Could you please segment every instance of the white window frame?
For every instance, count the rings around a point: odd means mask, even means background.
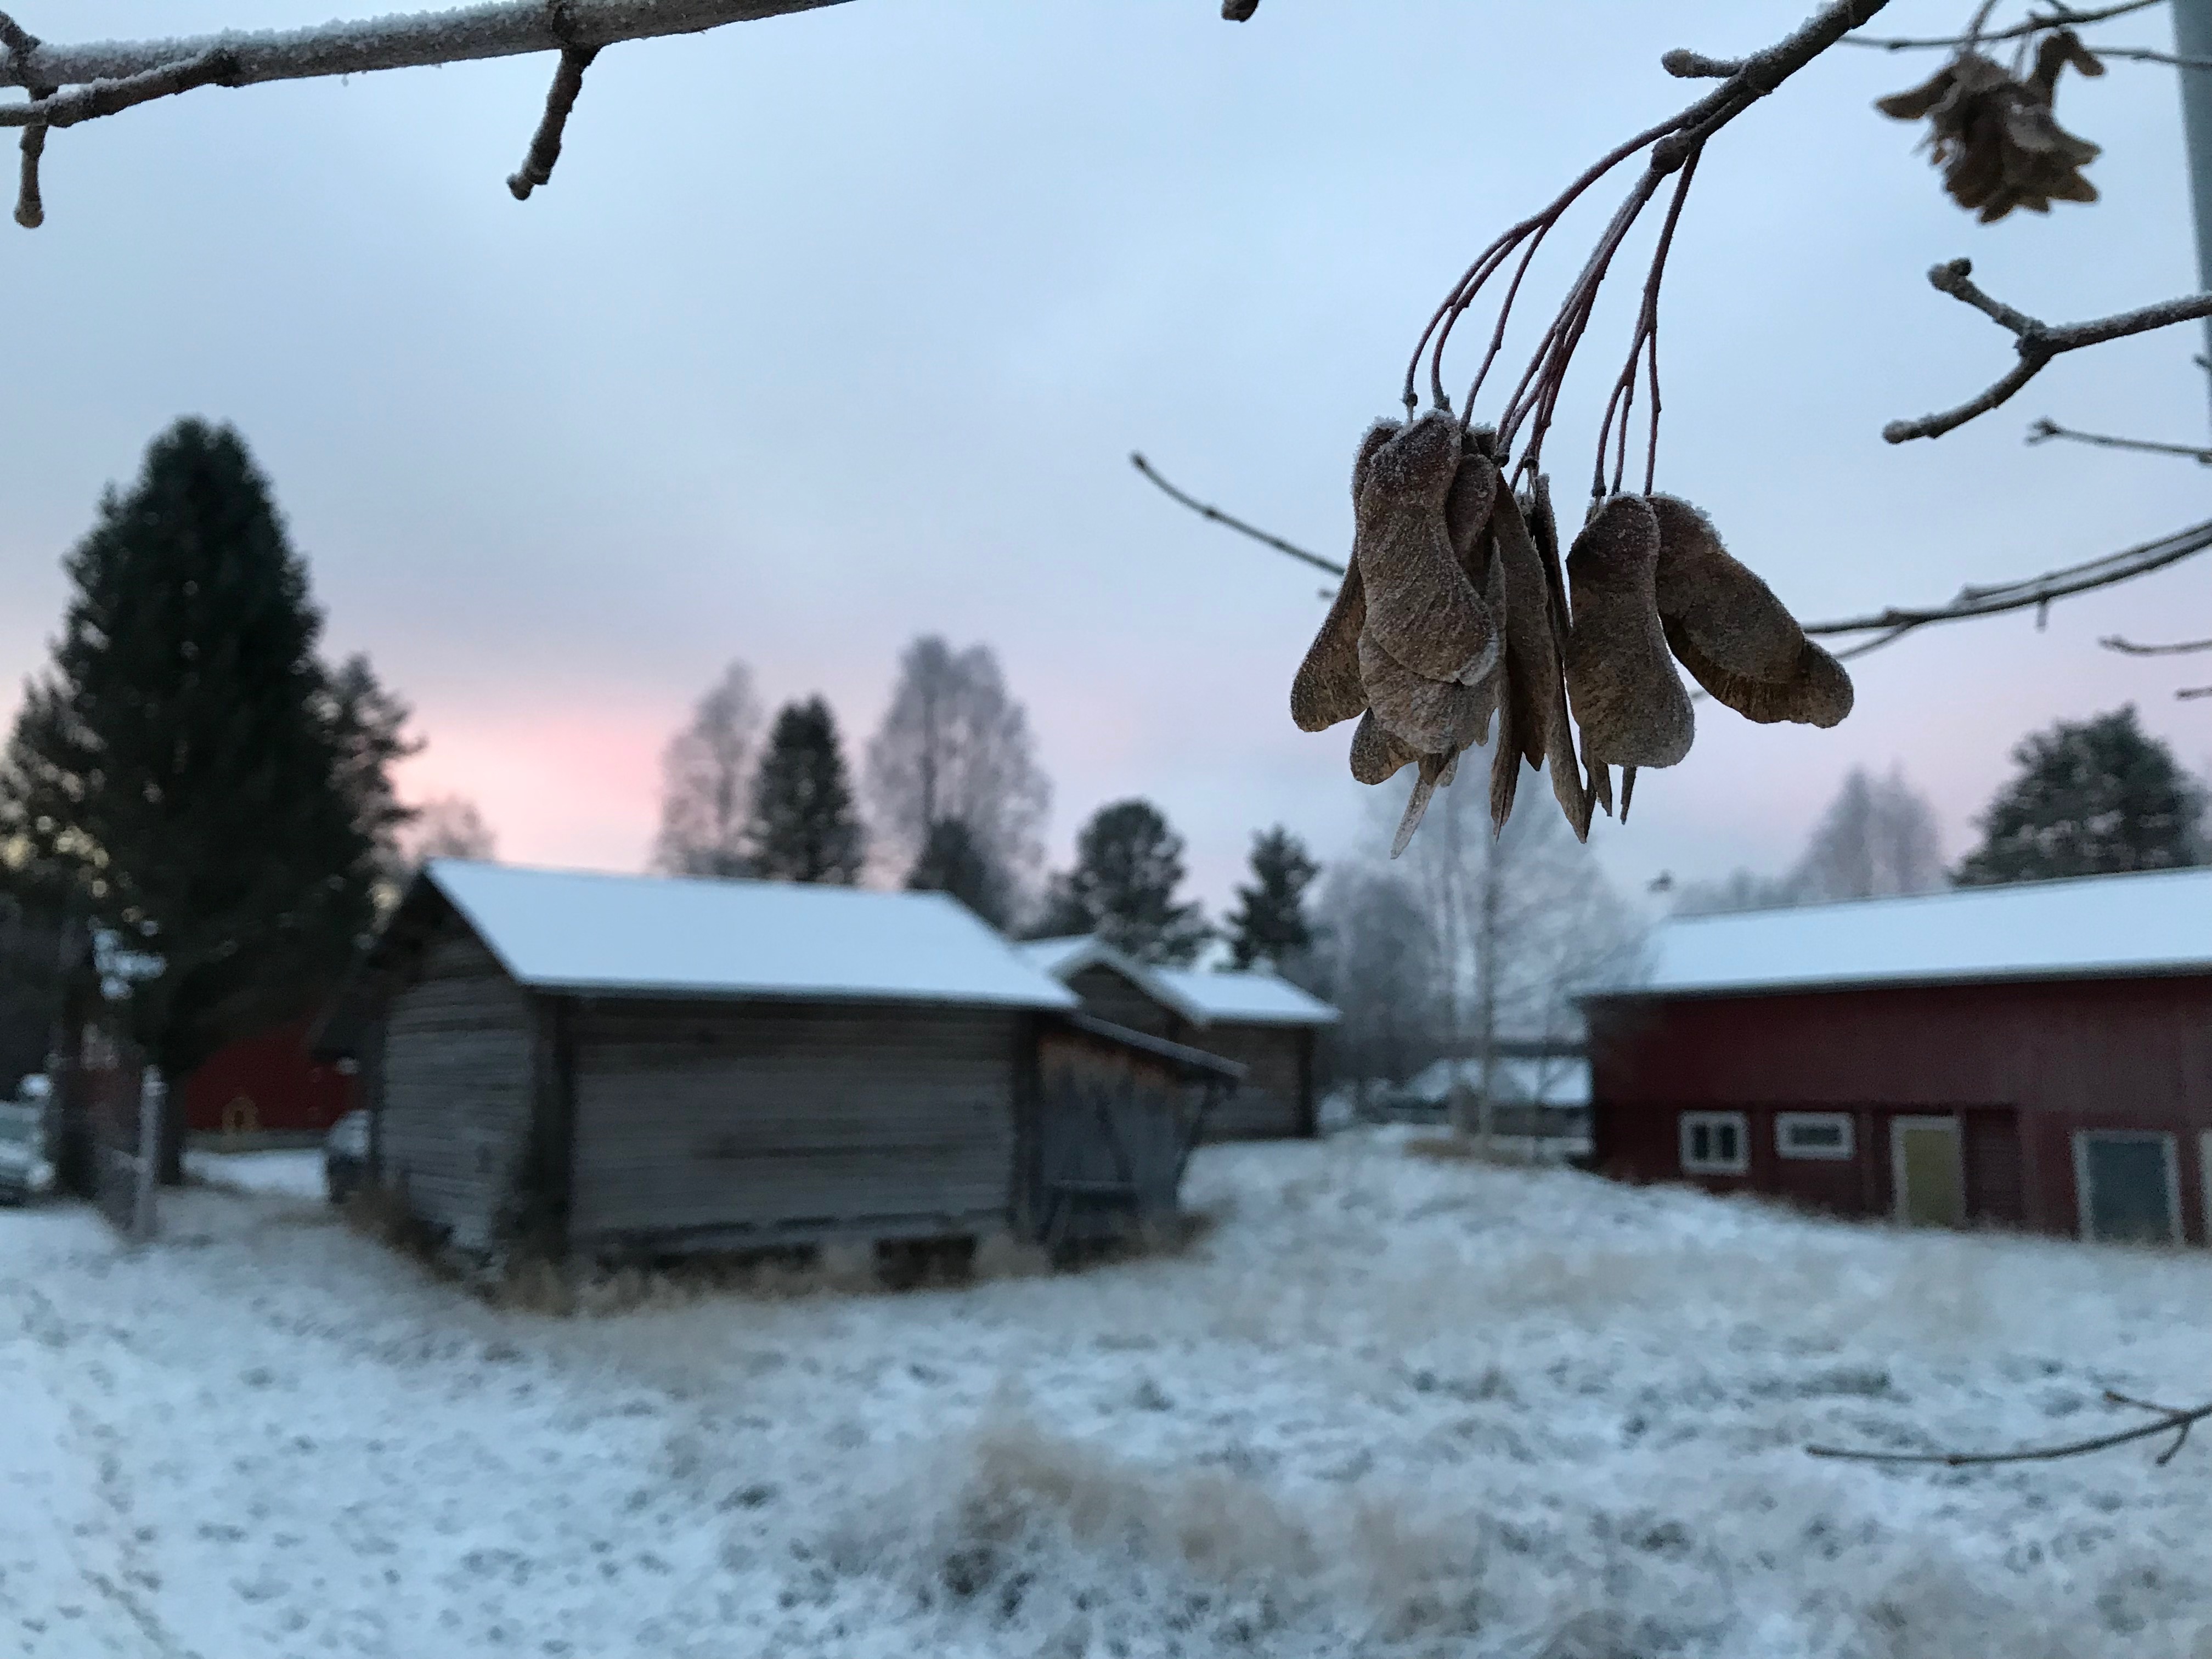
[[[1691,1175],[1744,1176],[1749,1173],[1749,1139],[1747,1115],[1740,1111],[1684,1111],[1680,1114],[1678,1129],[1678,1152],[1680,1171]],[[1734,1128],[1736,1139],[1737,1156],[1732,1162],[1709,1158],[1701,1161],[1693,1157],[1692,1147],[1694,1129],[1702,1127],[1709,1129],[1724,1127]]]
[[[2171,1132],[2117,1129],[2075,1130],[2072,1137],[2075,1171],[2078,1235],[2083,1241],[2094,1241],[2092,1188],[2088,1150],[2092,1140],[2154,1141],[2160,1146],[2165,1156],[2165,1176],[2170,1220],[2170,1243],[2179,1245],[2185,1238],[2181,1206],[2178,1137]]]
[[[1795,1160],[1850,1161],[1856,1158],[1856,1135],[1854,1114],[1847,1111],[1784,1111],[1775,1114],[1774,1125],[1775,1146],[1778,1158]],[[1834,1127],[1841,1131],[1838,1146],[1793,1146],[1790,1139],[1790,1130],[1800,1127]]]

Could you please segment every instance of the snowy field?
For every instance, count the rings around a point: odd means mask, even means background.
[[[81,1209],[0,1212],[0,1652],[48,1656],[792,1656],[1493,1655],[1524,1659],[1649,1659],[1656,1655],[2212,1658],[2212,1445],[2159,1470],[2144,1446],[2059,1464],[1899,1472],[1808,1460],[1804,1442],[1981,1446],[2076,1437],[2116,1422],[2101,1389],[2194,1399],[2212,1392],[2212,1257],[1827,1226],[1741,1203],[1407,1156],[1390,1136],[1201,1153],[1191,1194],[1218,1224],[1183,1256],[945,1291],[722,1296],[574,1320],[489,1309],[364,1241],[298,1194],[202,1187],[169,1201],[163,1243],[134,1258]]]

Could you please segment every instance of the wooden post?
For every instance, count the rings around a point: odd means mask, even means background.
[[[143,1243],[153,1237],[156,1222],[156,1192],[167,1096],[166,1083],[158,1069],[149,1066],[143,1073],[138,1112],[137,1153],[130,1236],[133,1243]]]

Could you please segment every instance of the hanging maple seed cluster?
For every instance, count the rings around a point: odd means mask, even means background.
[[[1553,794],[1578,838],[1586,839],[1594,810],[1613,811],[1611,768],[1623,769],[1620,812],[1625,819],[1638,769],[1674,766],[1690,751],[1695,718],[1675,660],[1715,699],[1754,721],[1834,726],[1850,711],[1853,688],[1840,664],[1808,637],[1761,579],[1729,554],[1705,514],[1670,495],[1614,494],[1598,501],[1562,564],[1547,478],[1536,473],[1519,495],[1502,477],[1494,434],[1439,410],[1409,422],[1379,421],[1362,439],[1352,469],[1355,539],[1345,580],[1291,685],[1291,714],[1300,728],[1314,732],[1357,718],[1349,763],[1358,781],[1376,786],[1411,765],[1419,770],[1393,853],[1407,845],[1436,788],[1449,785],[1468,748],[1491,746],[1490,811],[1500,828],[1513,807],[1522,764],[1548,770]]]
[[[1922,85],[1877,100],[1875,108],[1895,119],[1929,121],[1928,147],[1953,200],[1988,223],[2002,218],[2016,207],[2046,214],[2053,200],[2092,203],[2099,193],[2080,170],[2100,154],[2100,147],[2063,129],[2054,117],[2055,90],[2061,70],[2069,64],[2087,77],[2104,75],[2105,66],[2070,28],[2045,33],[2036,46],[2032,70],[2023,76],[1968,46]]]

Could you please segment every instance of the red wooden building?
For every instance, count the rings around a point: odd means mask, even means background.
[[[1649,980],[1588,1001],[1593,1073],[1593,1160],[1624,1180],[1690,1182],[1716,1191],[1750,1189],[1838,1212],[1936,1224],[1988,1224],[2119,1241],[2206,1243],[2212,1205],[2212,870],[2121,875],[1670,921],[1657,930]]]
[[[325,1131],[354,1103],[354,1079],[335,1064],[319,1062],[309,1054],[307,1038],[311,1020],[306,1018],[227,1044],[193,1072],[186,1085],[186,1127],[196,1135],[258,1135]]]

